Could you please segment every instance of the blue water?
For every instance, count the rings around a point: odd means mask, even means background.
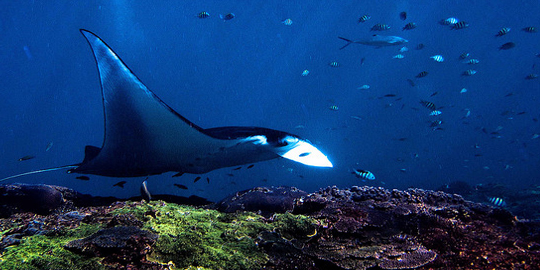
[[[232,125],[261,126],[294,133],[309,139],[326,154],[335,166],[331,169],[313,168],[281,159],[256,164],[254,168],[234,171],[229,167],[203,175],[203,180],[193,184],[194,174],[171,179],[172,173],[149,177],[150,192],[187,196],[193,194],[216,200],[235,191],[263,185],[293,185],[310,192],[332,184],[341,187],[366,184],[394,188],[434,188],[458,180],[472,184],[497,183],[518,188],[540,183],[540,138],[533,140],[533,135],[540,132],[540,79],[526,80],[527,74],[540,73],[540,33],[526,33],[520,29],[527,26],[540,27],[540,2],[534,1],[348,1],[286,1],[52,1],[12,1],[4,3],[0,13],[0,79],[2,83],[0,105],[0,177],[38,169],[77,163],[82,160],[85,144],[101,146],[103,135],[103,113],[98,74],[89,46],[77,29],[84,28],[96,33],[108,43],[147,86],[176,111],[204,128]],[[124,179],[90,176],[91,181],[81,181],[61,171],[17,178],[11,181],[64,185],[86,193],[127,197],[138,195],[142,178],[130,178],[124,189],[111,186]],[[393,59],[401,47],[374,48],[355,43],[340,51],[344,43],[338,36],[357,40],[374,34],[368,30],[376,23],[387,23],[392,29],[377,34],[402,36],[410,41],[404,59]],[[453,31],[437,22],[453,16],[470,24],[469,28]],[[378,177],[375,181],[363,182],[351,174],[352,169],[370,170]],[[442,107],[440,116],[429,116],[429,110],[419,105],[422,98]],[[474,66],[463,64],[458,58],[464,51],[481,62]],[[499,51],[499,46],[507,42],[517,43],[514,49]],[[511,27],[511,32],[501,38],[494,35],[503,27]],[[220,20],[218,15],[232,12],[237,16],[229,21]],[[419,27],[409,31],[400,30],[408,22],[415,22]],[[435,120],[442,120],[441,130],[434,130],[428,125]],[[428,57],[437,54],[444,55],[445,61],[439,64]],[[477,70],[477,74],[468,78],[460,75],[469,68]],[[360,24],[356,21],[362,14],[370,14],[371,20]],[[205,10],[212,16],[204,20],[195,16]],[[430,72],[426,78],[416,79],[415,75],[424,70]],[[186,184],[189,190],[176,189],[172,183]],[[36,155],[35,159],[18,162],[25,155]],[[405,22],[398,17],[402,10],[409,14]],[[341,66],[335,69],[327,64],[336,60]],[[288,17],[294,22],[289,26],[280,23]],[[418,43],[426,44],[424,50],[414,50]],[[357,90],[364,84],[372,86],[369,90]],[[304,69],[311,71],[307,77],[300,76]],[[406,80],[411,78],[417,84],[413,88]],[[397,94],[392,98],[378,98],[386,94]],[[329,110],[332,105],[339,106],[339,111]],[[51,141],[52,148],[44,151]],[[463,119],[469,109],[470,117]]]

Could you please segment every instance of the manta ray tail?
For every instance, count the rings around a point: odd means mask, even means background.
[[[348,43],[346,44],[340,48],[340,50],[344,49],[344,48],[353,43],[355,42],[353,41],[342,37],[338,37],[338,38],[346,41]]]
[[[67,165],[63,166],[44,169],[37,170],[23,173],[11,176],[1,179],[0,178],[0,182],[2,182],[10,179],[17,178],[23,176],[40,173],[51,171],[59,170],[64,169],[70,169],[78,167],[78,165]]]

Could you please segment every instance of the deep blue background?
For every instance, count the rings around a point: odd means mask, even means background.
[[[84,145],[102,145],[103,119],[99,80],[91,50],[77,29],[84,28],[96,33],[110,45],[146,85],[164,101],[188,119],[205,128],[232,125],[261,126],[295,133],[309,139],[328,155],[335,167],[331,169],[312,168],[281,159],[257,164],[253,169],[233,171],[228,167],[202,176],[211,178],[210,185],[203,180],[193,184],[194,174],[171,179],[172,173],[149,177],[150,192],[209,197],[214,200],[236,191],[260,185],[293,185],[310,192],[332,184],[342,187],[367,184],[395,188],[417,187],[432,188],[458,180],[472,183],[499,183],[519,188],[539,183],[540,139],[532,139],[534,133],[540,133],[539,113],[540,79],[524,80],[529,73],[540,73],[540,33],[526,33],[520,29],[527,26],[540,27],[540,1],[291,1],[4,1],[0,10],[0,78],[1,82],[0,117],[0,177],[37,169],[76,163],[82,161]],[[125,189],[111,186],[122,179],[91,176],[91,181],[75,180],[75,176],[59,171],[19,178],[11,181],[64,185],[95,195],[138,196],[141,178],[128,179]],[[392,26],[382,35],[398,35],[410,40],[404,60],[393,59],[400,47],[375,48],[357,44],[338,50],[345,43],[336,36],[358,39],[372,35],[370,29],[377,22]],[[448,17],[456,17],[471,24],[468,29],[454,30],[437,22]],[[371,170],[378,180],[365,183],[350,174],[353,168]],[[441,117],[428,116],[429,111],[418,103],[423,98],[443,107]],[[458,58],[464,51],[481,61],[476,67],[463,64]],[[431,130],[429,121],[442,119],[444,130]],[[499,52],[498,46],[511,41],[518,45],[513,49]],[[505,37],[494,37],[501,27],[513,28]],[[469,67],[479,71],[475,76],[465,77],[460,74]],[[417,22],[418,28],[408,31],[400,30],[408,22]],[[236,13],[232,21],[220,20],[218,14]],[[356,20],[363,14],[370,14],[372,19],[360,25]],[[436,63],[429,56],[443,54],[446,62]],[[420,80],[413,77],[424,69],[430,74]],[[202,20],[195,16],[203,10],[212,16]],[[398,16],[400,11],[408,11],[408,20],[402,21]],[[186,184],[190,190],[178,190],[172,183]],[[35,159],[19,162],[19,157],[35,154]],[[482,131],[493,132],[500,126],[500,138]],[[342,65],[335,69],[327,64],[335,60]],[[287,18],[293,19],[291,27],[280,23]],[[356,90],[365,83],[372,87],[368,90]],[[386,94],[397,94],[396,98],[378,98]],[[423,50],[414,50],[418,43],[426,44]],[[307,77],[300,76],[304,69],[311,70]],[[411,87],[406,79],[413,79],[417,86]],[[338,111],[329,110],[330,105],[340,106]],[[45,152],[48,142],[53,142],[52,148]],[[468,108],[471,117],[463,120]]]

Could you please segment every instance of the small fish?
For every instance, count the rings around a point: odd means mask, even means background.
[[[237,167],[232,170],[239,170],[243,167]]]
[[[421,105],[422,105],[432,111],[436,110],[436,105],[433,103],[429,101],[422,100],[420,101]]]
[[[430,127],[435,128],[433,127],[437,127],[441,125],[442,125],[443,121],[441,120],[434,120],[436,121],[432,121],[430,124]]]
[[[538,74],[532,73],[530,74],[529,74],[524,78],[528,80],[536,79],[538,78]]]
[[[229,13],[225,15],[221,15],[221,14],[219,15],[220,19],[225,20],[230,20],[234,18],[235,16],[235,14],[233,13]]]
[[[175,186],[181,189],[187,190],[189,188],[187,186],[180,184],[175,183],[174,186]]]
[[[407,18],[407,12],[403,11],[401,12],[400,12],[399,16],[401,20],[406,20]]]
[[[207,12],[204,11],[197,14],[197,16],[198,18],[203,19],[207,18],[211,15]]]
[[[511,92],[507,94],[506,93],[505,97],[509,97],[513,95],[515,93]]]
[[[53,144],[53,142],[49,142],[46,147],[45,151],[47,152],[48,151],[52,148]]]
[[[362,120],[362,118],[358,116],[349,116],[353,119],[358,120]]]
[[[466,93],[468,90],[466,88],[462,88],[460,91],[460,93]]]
[[[538,29],[536,27],[532,26],[529,26],[522,29],[522,30],[529,33],[534,33],[538,32]]]
[[[444,20],[442,20],[441,19],[440,24],[445,25],[454,25],[458,23],[458,19],[454,18],[455,17],[451,17]]]
[[[416,50],[421,50],[425,48],[425,45],[422,43],[420,43],[416,46]]]
[[[433,116],[437,116],[441,114],[442,114],[442,112],[438,110],[435,110],[429,113],[431,114],[428,115]]]
[[[151,195],[148,189],[147,184],[147,180],[144,180],[141,185],[140,192],[143,199],[144,200],[148,202],[151,200]],[[126,181],[121,181],[124,182]],[[123,183],[122,186],[123,188]]]
[[[433,93],[429,96],[432,97],[438,94],[438,91],[437,91]]]
[[[474,65],[479,63],[480,61],[477,59],[470,59],[470,60],[463,62],[470,65]]]
[[[27,155],[25,156],[24,156],[18,159],[18,161],[24,161],[28,160],[33,159],[36,157],[32,155]]]
[[[417,26],[417,24],[413,22],[410,22],[406,24],[402,29],[402,31],[407,30],[411,30],[416,28]]]
[[[183,175],[185,173],[181,172],[179,172],[174,175],[171,177],[178,177]]]
[[[403,59],[404,57],[404,55],[400,54],[396,54],[398,55],[393,56],[393,59]]]
[[[352,173],[356,175],[359,178],[366,180],[374,180],[376,179],[374,174],[372,172],[365,170],[358,169],[354,169]]]
[[[210,181],[209,177],[206,178],[208,184]]]
[[[337,111],[339,110],[339,107],[337,105],[333,105],[329,107],[330,110]]]
[[[419,73],[416,75],[416,78],[421,78],[426,77],[429,73],[427,71],[423,71]]]
[[[466,52],[462,53],[459,57],[461,60],[462,58],[462,60],[467,58],[468,56],[469,58],[470,53]]]
[[[382,24],[378,23],[380,24],[375,24],[371,29],[370,31],[382,31],[389,30],[390,28],[390,26],[386,24]]]
[[[489,200],[489,202],[496,206],[500,207],[504,207],[506,206],[506,202],[501,198],[497,197],[491,197],[487,200]]]
[[[227,173],[227,176],[232,177],[234,177],[234,174],[230,173]]]
[[[404,46],[405,47],[400,48],[399,52],[402,53],[409,51],[408,47]]]
[[[128,183],[125,181],[120,181],[113,185],[114,186],[112,187],[117,186],[121,188],[124,188],[124,184]],[[143,183],[144,183],[147,181],[145,180]],[[145,183],[144,185],[146,185]]]
[[[476,74],[478,72],[475,70],[469,69],[465,71],[461,74],[464,76],[471,76]]]
[[[340,64],[338,62],[334,61],[332,63],[331,61],[328,65],[331,67],[340,67]]]
[[[366,90],[370,89],[370,86],[368,85],[363,85],[357,88],[359,90]]]
[[[362,57],[360,63],[360,65],[364,65],[365,59],[366,61],[365,57]]]
[[[471,111],[467,109],[467,112],[465,116],[464,117],[464,118],[468,118],[471,114]]]
[[[306,76],[310,73],[310,71],[306,69],[306,70],[303,71],[301,75],[305,77]]]
[[[370,18],[371,20],[371,16],[367,14],[366,14],[362,16],[358,19],[358,23],[363,23],[369,20]]]
[[[513,48],[517,45],[516,44],[512,42],[507,42],[509,43],[506,43],[500,46],[499,49],[500,50],[508,50]]]
[[[500,29],[496,35],[498,37],[508,34],[510,32],[511,28],[509,28],[505,27],[505,28]]]
[[[282,23],[287,26],[289,26],[293,24],[293,23],[292,19],[288,18],[284,20],[283,19]]]
[[[253,168],[254,166],[254,164],[250,164],[252,165],[247,166],[247,169]]]
[[[536,134],[532,134],[534,135],[530,138],[532,139],[536,139],[540,137],[540,134],[534,133]]]
[[[469,24],[463,21],[460,21],[452,25],[451,29],[456,30],[464,29],[465,28],[469,27]]]
[[[195,183],[201,179],[201,177],[199,176],[194,179],[194,183]]]
[[[86,181],[90,180],[91,179],[87,176],[77,176],[76,179]]]
[[[444,57],[441,55],[434,55],[430,57],[432,59],[437,62],[442,62],[444,61]]]
[[[394,97],[397,95],[393,94],[387,94],[382,97]]]
[[[413,80],[409,79],[407,79],[407,81],[410,85],[411,86],[413,87],[416,86]]]

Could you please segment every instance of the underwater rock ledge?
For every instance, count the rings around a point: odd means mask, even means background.
[[[86,197],[83,204],[78,204],[81,194],[62,187],[4,186],[0,187],[0,197],[3,203],[9,195],[23,203],[23,208],[12,203],[4,204],[0,224],[0,269],[198,269],[278,269],[535,269],[540,263],[540,237],[536,223],[519,219],[506,210],[464,200],[460,195],[419,189],[395,190],[367,186],[344,189],[328,187],[309,194],[292,187],[260,187],[236,193],[216,204],[203,206],[186,206],[160,200],[147,203],[143,201],[109,201]],[[39,199],[44,200],[33,214],[21,198],[29,198],[25,190],[34,195],[32,203],[40,203]],[[87,202],[101,202],[93,206]]]

